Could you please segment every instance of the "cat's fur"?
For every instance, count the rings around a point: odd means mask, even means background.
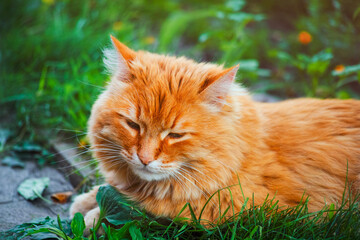
[[[107,51],[105,61],[112,75],[112,79],[93,107],[89,123],[89,138],[107,182],[155,215],[175,217],[187,202],[191,203],[195,213],[199,215],[209,196],[219,189],[230,186],[231,191],[225,190],[220,193],[221,210],[234,206],[234,212],[241,210],[245,197],[253,198],[254,204],[261,204],[267,196],[275,197],[283,207],[297,205],[304,196],[309,196],[309,207],[311,211],[319,210],[326,204],[340,202],[344,191],[346,177],[352,185],[352,191],[358,191],[360,180],[360,100],[330,100],[300,99],[274,103],[259,103],[252,101],[246,91],[233,83],[238,66],[224,70],[222,66],[205,63],[197,63],[184,57],[178,58],[131,50],[116,39],[112,38],[116,51]],[[93,223],[99,212],[95,199],[97,188],[90,192],[79,196],[71,207],[71,215],[78,211],[82,212],[88,225]],[[219,214],[218,197],[214,197],[205,208],[202,218],[215,222]],[[188,217],[190,212],[184,211],[182,215]],[[231,209],[227,215],[234,214]]]

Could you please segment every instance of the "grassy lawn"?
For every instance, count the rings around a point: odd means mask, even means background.
[[[65,132],[70,136],[78,135],[80,140],[86,131],[86,123],[93,103],[108,80],[102,62],[102,50],[110,45],[109,34],[113,35],[135,50],[142,49],[154,52],[186,56],[197,60],[223,63],[228,67],[240,62],[240,69],[236,80],[255,92],[266,93],[283,98],[306,97],[333,98],[360,98],[360,4],[358,0],[307,1],[293,0],[283,1],[207,0],[191,1],[129,0],[26,0],[0,1],[0,115],[5,116],[9,111],[16,115],[14,125],[16,141],[45,141],[38,129],[48,129],[54,134]],[[307,239],[346,239],[360,237],[359,197],[353,197],[349,203],[346,199],[337,212],[331,206],[318,213],[307,213],[306,203],[290,209],[279,209],[275,201],[269,200],[261,206],[253,206],[247,202],[248,208],[214,228],[203,228],[196,219],[184,224],[178,219],[172,220],[156,219],[140,211],[140,216],[131,216],[122,223],[120,230],[108,226],[101,239],[131,238],[174,239]],[[36,223],[26,223],[14,230],[14,235],[44,228],[52,228],[72,239],[81,234],[82,218],[78,215],[76,227],[64,220],[62,229],[57,221],[43,219]]]
[[[205,227],[200,224],[200,219],[196,219],[195,213],[193,219],[186,219],[176,218],[172,220],[168,219],[155,218],[137,208],[135,204],[129,202],[113,188],[109,186],[104,186],[98,191],[97,200],[101,209],[100,218],[91,231],[96,232],[99,228],[103,229],[102,234],[91,234],[87,237],[83,236],[85,225],[83,217],[79,212],[72,221],[58,219],[54,220],[49,218],[39,219],[30,223],[25,223],[5,233],[2,237],[14,237],[31,236],[35,239],[46,239],[57,236],[62,239],[145,239],[358,239],[360,232],[359,224],[360,220],[360,213],[359,204],[360,196],[351,197],[351,201],[344,200],[340,207],[336,209],[331,205],[318,212],[307,212],[307,199],[304,199],[303,203],[295,207],[289,208],[280,208],[274,199],[269,199],[259,206],[255,206],[249,203],[249,199],[244,199],[245,203],[241,212],[235,214],[229,219],[220,219],[221,224],[213,224]],[[229,189],[224,189],[212,195],[214,197]],[[185,205],[183,209],[189,208],[192,213],[191,205]],[[102,223],[101,220],[105,220],[111,225]]]

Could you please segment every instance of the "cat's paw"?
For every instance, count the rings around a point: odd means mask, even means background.
[[[96,199],[96,195],[98,190],[100,186],[97,186],[87,193],[81,194],[77,196],[71,206],[69,211],[71,220],[74,217],[75,213],[79,212],[84,216],[91,210],[97,207],[98,205]]]
[[[91,210],[95,208],[97,205],[96,199],[91,199],[91,196],[89,196],[89,193],[85,193],[78,196],[74,199],[74,201],[71,206],[69,211],[71,220],[74,217],[75,213],[79,212],[84,216]]]
[[[86,228],[84,232],[84,233],[87,237],[90,233],[90,229],[95,227],[98,221],[99,221],[100,213],[100,208],[98,207],[95,208],[87,212],[84,218]],[[98,234],[102,234],[104,233],[102,227],[100,227],[97,232]]]

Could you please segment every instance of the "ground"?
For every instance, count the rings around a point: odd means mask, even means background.
[[[50,166],[39,167],[35,161],[26,161],[25,168],[13,168],[8,166],[0,165],[0,181],[1,185],[0,192],[0,231],[8,230],[19,224],[33,220],[33,219],[47,216],[54,217],[58,214],[62,217],[67,217],[68,213],[69,203],[63,205],[52,203],[54,204],[49,204],[42,200],[38,199],[31,201],[26,200],[17,193],[17,188],[21,182],[29,178],[48,177],[50,178],[50,183],[44,193],[45,198],[49,199],[50,195],[54,193],[68,191],[72,191],[73,187],[62,173]]]

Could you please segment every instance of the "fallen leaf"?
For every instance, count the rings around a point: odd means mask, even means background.
[[[73,194],[73,192],[72,191],[68,191],[66,192],[61,192],[52,194],[51,197],[52,201],[56,203],[62,204],[66,203]]]
[[[1,163],[4,165],[6,165],[12,167],[18,167],[23,168],[25,167],[25,163],[21,161],[21,160],[15,157],[11,156],[7,156],[3,159],[2,159]]]
[[[33,200],[39,197],[41,198],[41,195],[46,187],[49,185],[50,180],[48,177],[45,177],[41,178],[36,178],[28,179],[21,183],[18,188],[17,190],[19,194],[21,194],[25,199],[29,200]]]

